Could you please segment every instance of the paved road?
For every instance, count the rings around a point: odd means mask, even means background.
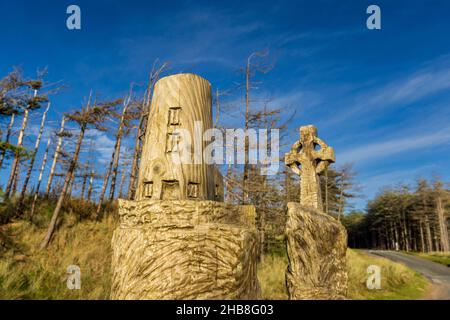
[[[405,265],[421,274],[432,282],[433,285],[430,294],[425,298],[436,299],[450,299],[450,268],[440,264],[415,256],[399,252],[392,251],[370,250],[369,254],[377,255]]]

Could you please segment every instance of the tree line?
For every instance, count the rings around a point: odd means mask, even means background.
[[[404,185],[384,189],[372,200],[368,204],[366,213],[354,212],[347,215],[343,222],[349,233],[349,246],[357,248],[377,248],[382,249],[426,252],[437,251],[450,251],[449,244],[449,226],[448,222],[450,205],[450,191],[440,179],[436,178],[432,181],[424,179],[418,179],[414,187]]]

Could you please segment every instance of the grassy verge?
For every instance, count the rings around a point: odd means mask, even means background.
[[[410,269],[400,264],[395,263],[383,258],[374,257],[362,252],[348,249],[347,264],[349,279],[348,299],[359,299],[394,300],[417,299],[423,296],[428,283],[426,279]],[[262,294],[262,299],[287,299],[287,293],[285,287],[285,272],[288,262],[286,256],[274,255],[267,255],[259,267],[258,274],[261,286]],[[367,267],[370,265],[376,265],[381,267],[381,290],[370,290],[366,288],[367,274]]]
[[[349,280],[349,285],[348,296],[352,299],[401,300],[412,300],[421,298],[424,294],[428,283],[426,279],[414,271],[401,264],[396,263],[384,258],[372,256],[360,251],[354,250],[348,250],[347,259],[347,264]],[[367,269],[368,265],[378,265],[381,269],[381,290],[369,290],[366,286],[367,276],[368,278]]]
[[[410,252],[408,253],[428,260],[437,263],[450,267],[450,252],[436,252],[424,253]]]

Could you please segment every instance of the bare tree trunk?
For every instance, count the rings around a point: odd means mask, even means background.
[[[10,122],[8,126],[6,135],[5,140],[6,143],[9,143],[10,138],[12,133],[12,129],[14,122],[15,118],[15,114],[12,114],[11,117]],[[0,160],[0,170],[1,170],[6,154],[6,149],[5,149],[1,151]]]
[[[343,195],[344,189],[343,191],[343,187],[341,187],[340,194],[339,203],[338,212],[338,216],[337,220],[340,221],[341,219],[341,215],[342,215],[345,204],[345,200]]]
[[[85,194],[87,182],[87,179],[89,174],[87,172],[83,174],[83,178],[81,192],[81,199],[84,200],[85,198]]]
[[[27,188],[32,172],[34,165],[42,136],[44,130],[46,117],[50,107],[50,103],[48,103],[47,107],[44,112],[42,118],[38,135],[36,141],[35,145],[30,161],[29,165],[24,182],[22,188],[18,204],[18,212],[22,211],[23,207],[23,203]]]
[[[122,168],[121,178],[119,186],[119,198],[123,198],[123,188],[125,180],[125,175],[127,171],[127,164],[123,163]]]
[[[95,215],[96,220],[99,217],[106,192],[106,190],[109,180],[109,178],[111,174],[113,164],[114,162],[116,149],[115,147],[112,153],[110,162],[106,171],[99,199]]]
[[[72,172],[72,174],[70,178],[69,187],[67,189],[66,195],[66,199],[70,200],[72,197],[73,188],[75,180],[75,176],[76,166],[75,168]]]
[[[120,152],[121,138],[118,139],[117,149],[113,166],[111,178],[110,192],[109,196],[109,200],[112,201],[114,198],[116,186],[116,181],[118,173],[118,165],[120,154]]]
[[[219,95],[219,91],[217,88],[216,93],[216,112],[215,123],[215,127],[217,128],[220,116],[220,104]]]
[[[7,198],[11,196],[11,192],[13,188],[14,181],[17,180],[18,168],[20,160],[19,158],[20,156],[18,152],[16,152],[14,158],[11,168],[11,171],[7,186],[5,192],[5,197]],[[28,109],[25,109],[22,122],[21,130],[20,130],[17,143],[17,147],[22,147],[23,143],[24,133],[27,126],[29,111]]]
[[[408,232],[408,228],[406,223],[406,219],[403,219],[403,221],[402,230],[405,243],[407,253],[408,252],[410,251],[410,246]]]
[[[413,251],[417,251],[416,240],[415,242],[415,237],[413,237],[413,233],[411,223],[409,223],[408,226],[408,240],[410,245],[410,249]]]
[[[93,187],[94,171],[92,170],[90,174],[89,184],[88,188],[87,201],[90,201],[92,196]]]
[[[445,210],[442,201],[442,197],[439,193],[436,199],[436,212],[438,219],[438,223],[440,236],[441,244],[441,249],[446,252],[450,251],[449,245],[448,230],[445,219]]]
[[[114,154],[115,154],[112,173],[109,199],[111,202],[114,198],[116,184],[116,180],[118,172],[118,168],[120,156],[121,143],[123,135],[123,128],[124,130],[126,112],[127,112],[131,97],[129,97],[125,102],[120,121],[116,136],[115,149]]]
[[[57,145],[55,151],[53,158],[53,160],[49,175],[45,192],[45,195],[48,199],[50,192],[52,183],[56,167],[57,162],[62,144],[63,140],[63,135],[65,123],[65,117],[63,116],[61,123]]]
[[[425,227],[427,242],[427,252],[429,252],[433,251],[432,239],[430,225],[429,220],[427,215],[425,215]]]
[[[144,115],[141,115],[140,122],[138,128],[138,129],[135,140],[135,146],[134,150],[133,161],[131,169],[130,176],[127,199],[128,198],[130,200],[134,199],[135,194],[136,190],[136,181],[138,170],[138,166],[139,158],[141,147],[141,137],[143,133],[143,128],[142,128],[144,121]]]
[[[66,174],[64,183],[61,192],[59,196],[58,201],[53,214],[45,237],[41,245],[41,250],[47,247],[49,243],[54,232],[59,215],[62,208],[63,203],[73,174],[77,165],[78,159],[86,128],[88,122],[82,122],[80,127],[80,131],[74,154],[72,159],[68,170]]]
[[[226,199],[227,202],[231,202],[232,201],[231,192],[232,194],[232,189],[231,180],[232,176],[231,163],[228,163],[227,168],[226,178],[225,181]]]
[[[47,160],[50,145],[51,139],[50,137],[47,142],[47,144],[44,155],[42,164],[40,169],[37,186],[36,187],[33,200],[31,207],[30,214],[31,218],[34,214],[38,197],[39,193],[40,186],[42,181],[43,175],[45,168]]]
[[[424,236],[423,225],[422,221],[421,219],[419,223],[420,231],[421,248],[422,253],[426,251],[425,246]]]
[[[438,237],[438,233],[436,232],[436,228],[437,227],[433,228],[433,235],[435,247],[435,251],[440,251],[440,239]]]
[[[18,184],[20,179],[21,158],[18,162],[17,167],[15,174],[15,176],[13,180],[13,184],[11,192],[12,195],[16,195],[17,191]]]
[[[249,138],[248,134],[249,124],[249,95],[250,83],[249,85],[250,77],[250,60],[252,56],[249,56],[247,60],[246,71],[245,75],[246,77],[245,101],[246,106],[245,113],[245,151],[244,149],[245,157],[244,170],[243,174],[242,197],[242,202],[244,205],[247,201],[248,196],[247,191],[247,186],[249,166]]]

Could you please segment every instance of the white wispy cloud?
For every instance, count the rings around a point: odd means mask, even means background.
[[[89,144],[88,140],[92,139],[93,147],[94,152],[99,155],[96,157],[96,161],[100,164],[105,164],[109,163],[114,147],[115,142],[104,132],[94,129],[87,131],[85,137],[85,145],[88,146]]]
[[[351,100],[350,105],[324,123],[328,125],[347,121],[353,117],[357,117],[363,121],[368,120],[384,113],[380,112],[389,108],[401,108],[405,106],[419,101],[423,99],[450,89],[450,56],[446,55],[435,60],[427,63],[417,70],[381,86],[367,90],[360,94],[355,95],[355,98]]]
[[[386,139],[362,146],[343,151],[337,154],[339,161],[344,163],[347,162],[358,163],[362,162],[366,163],[372,161],[377,161],[381,158],[409,151],[425,148],[436,147],[434,146],[450,143],[450,128],[446,128],[436,132],[424,132],[389,140]]]

